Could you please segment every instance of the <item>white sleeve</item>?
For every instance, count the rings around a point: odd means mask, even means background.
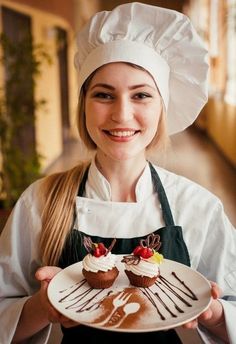
[[[221,300],[224,310],[228,335],[230,339],[230,344],[236,344],[236,335],[235,324],[236,316],[236,231],[225,214],[221,202],[218,202],[215,208],[211,221],[210,220],[205,243],[202,250],[201,256],[197,270],[209,279],[218,283],[223,293]]]
[[[235,328],[236,318],[236,297],[235,297],[231,299],[235,301],[228,302],[231,300],[229,298],[228,301],[222,299],[221,302],[224,308],[224,312],[226,321],[226,325],[228,334],[230,340],[230,344],[236,344],[236,332]]]
[[[0,339],[0,344],[9,344],[13,338],[22,309],[27,299],[40,288],[34,276],[35,272],[40,265],[37,248],[39,235],[41,227],[41,223],[39,215],[36,208],[31,200],[31,187],[25,191],[15,206],[0,237],[0,320],[1,324]],[[40,344],[46,343],[49,335],[50,327],[49,326],[33,336],[29,342]]]
[[[198,271],[210,281],[215,281],[220,287],[222,291],[222,303],[224,310],[227,326],[227,331],[231,344],[236,344],[235,326],[236,312],[236,230],[230,222],[224,211],[222,203],[217,197],[204,188],[182,177],[177,177],[176,190],[176,198],[174,197],[171,205],[177,224],[182,226],[184,239],[189,252],[192,268]],[[222,343],[217,339],[213,338],[209,331],[205,331],[200,333],[204,336],[204,343]],[[171,199],[171,193],[167,196]]]

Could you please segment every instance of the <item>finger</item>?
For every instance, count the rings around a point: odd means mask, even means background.
[[[51,280],[57,273],[61,271],[61,268],[52,266],[46,266],[38,269],[35,274],[36,279],[40,281],[47,280]]]
[[[212,287],[211,290],[211,294],[213,298],[214,299],[215,299],[219,298],[222,294],[222,292],[220,288],[217,283],[216,283],[212,281],[210,281],[211,287]]]
[[[74,321],[61,314],[60,317],[60,322],[61,322],[65,323],[70,321],[71,323],[73,321],[74,323]]]
[[[198,323],[197,319],[195,319],[191,321],[184,324],[183,323],[183,328],[188,329],[193,329],[197,328],[198,324]]]
[[[47,306],[49,310],[53,317],[59,318],[61,317],[61,313],[56,310],[50,302],[47,296],[47,293],[43,294],[45,295],[45,301],[47,304]],[[41,285],[42,290],[46,292],[47,291],[48,283],[44,281],[43,282],[42,280]]]
[[[213,314],[212,310],[210,309],[212,308],[209,308],[201,314],[200,315],[198,319],[201,321],[202,320],[207,320],[211,319],[211,318]]]
[[[50,281],[44,280],[42,280],[41,283],[41,289],[45,294],[43,295],[47,295],[47,290],[49,282]]]
[[[47,295],[48,282],[46,281],[42,281],[41,284],[41,293],[42,301],[47,312],[48,316],[48,320],[52,323],[59,322],[61,315],[61,313],[59,312],[53,307],[48,298]]]
[[[67,321],[61,322],[62,326],[66,328],[75,327],[80,325],[80,324],[71,320],[66,319],[68,320]]]

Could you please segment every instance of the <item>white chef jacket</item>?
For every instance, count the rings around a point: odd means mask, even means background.
[[[192,268],[197,270],[210,280],[217,282],[223,291],[223,295],[226,300],[222,299],[230,342],[232,344],[236,344],[236,332],[235,328],[236,312],[236,231],[225,214],[222,204],[218,198],[204,188],[185,178],[155,166],[163,185],[169,201],[175,224],[182,227],[184,239],[188,249]],[[0,344],[9,344],[13,336],[24,304],[28,297],[39,289],[39,285],[34,276],[35,272],[41,265],[38,249],[38,245],[41,228],[39,192],[42,180],[38,180],[27,188],[19,199],[0,237],[0,321],[1,325],[0,338]],[[85,197],[76,197],[76,207],[79,214],[77,227],[88,234],[103,237],[110,236],[126,238],[145,235],[164,226],[160,205],[153,188],[151,175],[148,163],[136,186],[136,203],[111,202],[111,191],[109,183],[97,169],[94,161],[92,161],[85,190]],[[50,325],[32,337],[29,343],[40,344],[47,343],[50,331]],[[205,343],[220,343],[208,333],[204,335],[201,330]],[[96,225],[100,218],[105,218],[108,225]],[[122,217],[117,216],[117,212],[122,211]],[[118,223],[121,218],[125,218],[125,222]],[[134,219],[139,226],[134,226]]]

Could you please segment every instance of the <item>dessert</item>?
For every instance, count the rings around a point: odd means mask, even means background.
[[[83,275],[91,287],[97,289],[103,289],[111,287],[117,277],[119,272],[115,265],[116,261],[116,257],[111,251],[116,241],[116,239],[113,240],[109,248],[106,248],[103,243],[93,243],[90,237],[84,237],[84,245],[88,253],[84,258],[82,262],[83,269],[82,270]]]
[[[130,282],[133,286],[140,287],[149,287],[155,283],[160,273],[159,266],[163,260],[163,256],[157,252],[161,245],[160,240],[160,236],[152,233],[145,239],[140,240],[140,244],[133,250],[132,254],[123,257],[122,262],[126,263],[125,264],[125,272]]]

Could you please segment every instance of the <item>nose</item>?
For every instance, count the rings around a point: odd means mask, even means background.
[[[113,104],[112,112],[111,117],[114,122],[119,123],[123,123],[127,122],[133,118],[134,114],[134,110],[131,102],[129,98],[125,97],[119,97],[121,98],[117,98]]]

